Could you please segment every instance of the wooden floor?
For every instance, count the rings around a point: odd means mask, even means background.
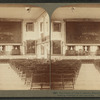
[[[95,68],[94,64],[82,64],[79,74],[78,78],[77,78],[75,86],[75,90],[100,90],[100,74],[96,68]]]
[[[9,64],[0,64],[0,90],[27,90],[30,88],[28,86],[24,85],[24,81],[22,80],[21,79],[17,74],[18,73],[14,73],[16,72],[11,68]]]

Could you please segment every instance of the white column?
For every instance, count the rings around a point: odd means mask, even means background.
[[[7,54],[11,54],[12,50],[13,47],[11,46],[6,46],[6,50]]]
[[[85,51],[87,51],[87,46],[85,46]]]
[[[73,50],[72,45],[70,49],[71,50]]]

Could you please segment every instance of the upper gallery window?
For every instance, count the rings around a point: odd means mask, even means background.
[[[53,31],[56,32],[61,32],[61,23],[55,22],[53,22]]]
[[[26,30],[27,32],[32,31],[34,31],[34,23],[32,22],[28,22],[26,25]]]

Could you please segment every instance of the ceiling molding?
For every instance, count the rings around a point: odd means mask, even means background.
[[[100,22],[100,19],[88,18],[73,18],[75,19],[71,18],[73,19],[68,18],[66,19],[62,19],[67,22],[70,21],[76,21],[74,22],[78,21],[77,22],[83,21],[96,22]]]

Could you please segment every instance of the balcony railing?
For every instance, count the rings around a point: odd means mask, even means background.
[[[74,46],[69,45],[71,46],[66,46],[67,49],[65,55],[68,56],[85,56],[94,55],[99,56],[100,54],[100,46],[95,46],[94,50],[95,49],[94,51],[92,51],[91,46],[92,45],[88,46],[81,46],[81,48],[75,49],[78,47],[76,45]],[[96,49],[96,48],[97,48],[98,49]]]

